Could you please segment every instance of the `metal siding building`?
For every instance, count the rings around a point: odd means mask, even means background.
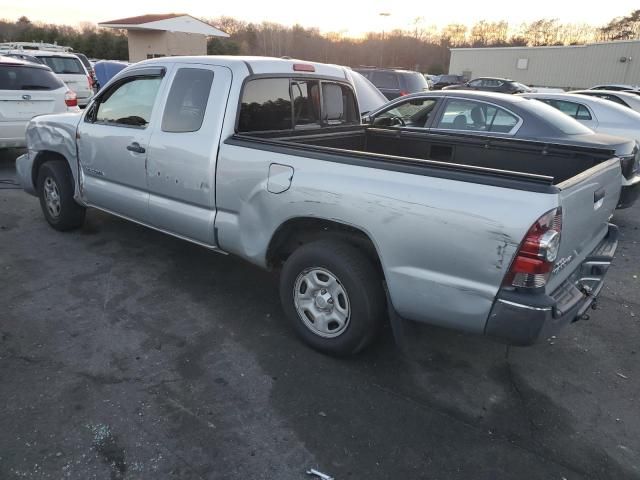
[[[640,40],[588,44],[576,46],[526,47],[469,48],[451,48],[449,74],[463,74],[469,78],[486,76],[508,78],[529,85],[544,87],[556,87],[568,89],[585,88],[604,83],[640,84]]]

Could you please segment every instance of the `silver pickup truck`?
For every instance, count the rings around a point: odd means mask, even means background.
[[[361,125],[357,99],[348,70],[334,66],[281,59],[238,57],[174,57],[145,61],[125,69],[100,91],[83,113],[35,117],[27,129],[28,153],[18,159],[16,167],[25,190],[39,197],[44,216],[53,228],[63,231],[81,227],[87,207],[96,208],[198,244],[217,252],[234,254],[264,268],[279,269],[282,306],[297,333],[312,347],[331,354],[353,354],[369,344],[385,319],[420,322],[483,334],[517,345],[527,345],[584,316],[599,292],[617,246],[617,228],[608,222],[621,192],[621,163],[611,151],[529,141],[440,134]],[[448,161],[435,161],[443,144],[448,150]]]

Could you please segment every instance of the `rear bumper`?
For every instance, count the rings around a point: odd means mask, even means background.
[[[0,122],[0,148],[21,148],[26,146],[26,139],[25,134],[27,125],[30,120],[18,120],[20,121]]]
[[[637,200],[640,195],[640,175],[636,175],[630,180],[624,179],[621,191],[619,202],[616,208],[621,209],[627,208],[633,205]]]
[[[604,277],[613,259],[618,243],[618,228],[614,225],[610,225],[607,235],[602,241],[565,282],[550,294],[534,294],[515,291],[502,291],[496,298],[485,329],[485,334],[514,345],[529,345],[553,335],[566,325],[582,318],[594,303],[603,286]]]

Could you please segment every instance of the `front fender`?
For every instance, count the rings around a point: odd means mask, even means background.
[[[81,118],[82,113],[64,113],[66,114],[46,115],[36,117],[29,122],[26,132],[26,138],[28,153],[22,156],[17,163],[18,174],[23,187],[27,192],[35,194],[34,178],[36,173],[33,169],[38,167],[41,162],[37,161],[40,155],[45,155],[49,152],[64,158],[67,162],[73,176],[75,188],[75,195],[76,199],[79,193],[77,188],[79,175],[76,145],[76,136],[77,126]]]
[[[33,195],[37,195],[35,189],[32,172],[33,172],[33,162],[35,155],[31,154],[34,152],[29,152],[19,156],[16,160],[16,171],[18,179],[23,189],[28,193]]]

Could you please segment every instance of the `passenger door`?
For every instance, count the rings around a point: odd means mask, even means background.
[[[163,85],[164,67],[147,68],[135,70],[112,85],[100,94],[87,110],[80,123],[77,132],[77,143],[81,174],[82,194],[89,204],[144,223],[148,222],[148,199],[146,166],[147,154],[152,127],[155,122],[156,98]]]
[[[232,78],[230,70],[226,67],[180,63],[169,77],[171,86],[167,90],[164,101],[157,102],[164,105],[159,126],[154,129],[148,151],[147,182],[149,194],[149,213],[151,226],[209,246],[215,246],[214,223],[216,211],[215,196],[215,182],[216,160],[224,116]]]

